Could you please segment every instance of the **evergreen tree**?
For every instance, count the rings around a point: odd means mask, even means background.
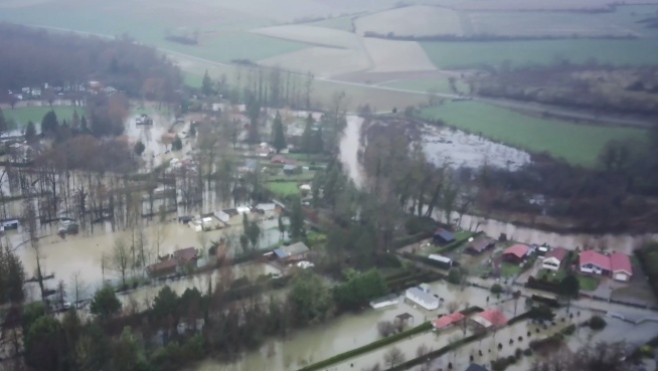
[[[299,197],[295,197],[292,202],[290,217],[289,234],[290,238],[294,240],[299,240],[305,236],[304,222],[304,218],[302,208],[301,201]]]
[[[273,145],[277,152],[278,153],[286,147],[286,140],[282,120],[278,111],[273,122]]]
[[[24,286],[25,275],[24,268],[20,260],[8,246],[5,246],[4,250],[0,249],[0,304],[9,303],[18,303],[23,301],[24,297],[23,284]]]
[[[305,128],[302,135],[301,142],[302,151],[305,153],[310,153],[314,152],[314,137],[313,128],[314,120],[310,112],[306,119]]]
[[[43,117],[41,124],[41,133],[48,136],[52,136],[57,134],[59,127],[58,119],[55,112],[51,110]]]
[[[142,141],[138,141],[134,146],[134,151],[136,155],[141,156],[145,150],[146,147]]]
[[[35,140],[37,135],[35,125],[32,121],[29,121],[26,127],[25,134],[24,134],[26,141],[31,142]]]
[[[89,129],[86,117],[83,115],[80,122],[80,129],[83,134],[87,134],[89,133]]]
[[[8,125],[5,119],[1,108],[0,110],[0,135],[4,133],[8,130]]]
[[[181,139],[177,134],[173,142],[172,143],[172,151],[178,151],[182,150],[183,144]]]
[[[109,286],[105,286],[96,292],[93,299],[91,303],[90,309],[91,313],[98,316],[102,319],[107,319],[118,313],[121,308],[121,302],[119,301],[113,288]]]
[[[201,90],[203,94],[207,96],[211,96],[213,93],[213,83],[210,77],[209,76],[208,71],[206,70],[203,77]]]

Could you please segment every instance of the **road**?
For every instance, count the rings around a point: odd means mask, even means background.
[[[495,105],[500,107],[540,114],[547,114],[559,117],[565,119],[590,121],[602,124],[613,125],[630,126],[644,128],[648,128],[653,126],[652,121],[635,118],[612,116],[605,116],[595,113],[552,106],[537,103],[513,101],[504,99],[498,99],[482,97],[465,97],[464,95],[445,93],[434,93],[438,97],[454,100],[461,100],[466,99]],[[367,84],[327,78],[317,77],[316,80],[326,82],[343,85],[379,90],[384,90],[401,93],[427,96],[426,92]],[[157,48],[163,53],[175,59],[179,58],[183,58],[210,66],[226,67],[233,68],[235,65],[202,58],[164,48]],[[114,36],[56,27],[52,27],[39,25],[29,25],[33,27],[100,37],[107,38],[114,38]],[[299,73],[294,73],[304,77],[306,74]]]

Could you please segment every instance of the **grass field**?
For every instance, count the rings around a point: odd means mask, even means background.
[[[440,93],[448,93],[450,94],[455,93],[451,90],[448,78],[443,79],[407,80],[402,80],[389,82],[379,85],[388,87],[421,92],[427,92],[432,89]],[[468,86],[460,80],[456,80],[456,84],[457,90],[461,93],[468,93]]]
[[[434,6],[411,6],[397,8],[360,17],[355,20],[356,29],[358,34],[363,34],[367,32],[373,32],[381,35],[385,35],[391,33],[398,36],[422,36],[445,35],[454,35],[461,36],[463,33],[458,12],[451,9]]]
[[[518,275],[521,271],[522,268],[519,265],[507,263],[508,262],[502,262],[501,265],[501,275],[508,278],[511,277]]]
[[[449,125],[475,133],[481,133],[485,137],[536,153],[546,152],[554,157],[563,159],[575,165],[590,167],[594,166],[600,151],[606,143],[613,139],[634,139],[641,143],[646,143],[646,131],[641,129],[574,124],[564,121],[535,117],[478,102],[465,102],[449,103],[441,106],[424,109],[421,114],[424,118],[442,119]]]
[[[587,291],[595,291],[599,284],[599,280],[597,277],[589,276],[578,275],[577,277],[579,282],[580,290]]]
[[[55,107],[27,107],[11,109],[3,109],[3,113],[5,118],[11,121],[14,121],[18,127],[25,126],[30,120],[39,126],[43,118],[50,110],[54,110],[60,123],[64,120],[71,121],[73,114],[77,109],[79,115],[84,115],[84,108],[78,107],[69,107],[57,106]]]
[[[486,65],[497,66],[509,60],[512,67],[516,66],[553,64],[560,60],[568,60],[572,63],[584,63],[591,59],[595,59],[600,63],[636,66],[658,64],[658,41],[651,39],[625,40],[572,40],[516,41],[476,42],[424,42],[420,43],[430,59],[438,68],[468,68]]]
[[[320,27],[335,29],[344,31],[353,32],[353,16],[346,16],[348,17],[343,17],[326,19],[321,21],[306,23],[306,25]]]
[[[275,194],[280,196],[297,195],[300,193],[297,182],[270,182],[266,184],[266,188]]]

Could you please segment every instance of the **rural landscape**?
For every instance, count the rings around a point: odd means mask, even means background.
[[[658,369],[658,1],[396,0],[224,0],[218,3],[207,0],[0,0],[0,369],[11,371],[504,371],[634,371]]]

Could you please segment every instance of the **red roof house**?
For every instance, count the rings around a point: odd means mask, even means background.
[[[191,247],[187,248],[174,251],[173,256],[174,259],[176,260],[180,263],[188,263],[192,261],[193,260],[197,259],[197,252],[195,248],[194,247]]]
[[[513,263],[520,263],[523,259],[528,253],[530,249],[527,245],[521,244],[516,244],[506,249],[503,253],[503,259]]]
[[[579,257],[580,271],[587,273],[593,273],[601,275],[611,272],[610,257],[597,252],[593,250],[586,250],[581,252]]]
[[[450,327],[466,318],[461,312],[456,312],[449,315],[444,316],[436,319],[432,322],[435,329],[444,329]]]
[[[497,310],[493,309],[488,309],[484,311],[479,313],[478,313],[471,317],[473,321],[479,324],[485,328],[496,327],[500,326],[505,325],[508,321],[504,314]]]
[[[613,279],[621,281],[628,281],[633,274],[630,260],[628,256],[621,253],[616,252],[610,255],[610,263],[612,274]]]

